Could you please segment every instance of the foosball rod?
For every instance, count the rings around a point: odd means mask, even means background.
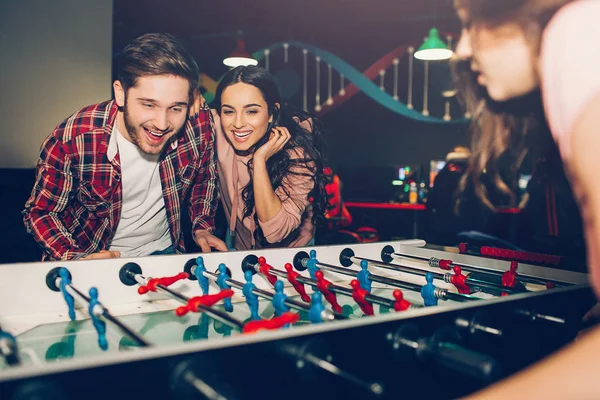
[[[370,274],[369,279],[373,281],[413,291],[420,292],[423,287],[420,285],[374,274]],[[450,292],[448,289],[436,287],[434,294],[437,299],[442,300],[452,300],[458,302],[463,302],[481,300],[478,298],[463,294]],[[321,269],[351,276],[357,276],[358,272],[354,270],[350,270],[345,268],[321,262],[317,262],[316,265]],[[299,252],[294,259],[295,264],[299,264],[306,268],[306,265],[309,258],[308,254],[304,252]]]
[[[150,346],[150,343],[124,324],[111,314],[107,308],[106,308],[99,303],[94,306],[92,310],[95,316],[101,316],[114,324],[137,343],[142,346]],[[48,273],[46,282],[51,290],[59,292],[62,279],[59,271],[65,267],[58,267],[53,269]],[[64,285],[67,292],[72,296],[76,295],[89,305],[92,299],[86,295],[74,286],[72,283],[69,282]],[[65,268],[70,279],[71,275],[69,271]]]
[[[371,303],[382,305],[386,307],[393,308],[396,301],[393,300],[369,294],[365,296],[365,300]],[[335,284],[331,284],[328,288],[332,293],[346,296],[353,297],[353,293],[352,289],[346,288]],[[297,276],[297,281],[303,284],[312,286],[313,288],[317,288],[317,281],[312,279],[301,276]],[[283,271],[274,268],[270,268],[269,273],[283,278],[287,278],[287,273]],[[260,263],[253,264],[256,271],[260,271]]]
[[[139,345],[143,347],[152,347],[151,343],[147,341],[112,315],[107,308],[98,303],[93,307],[92,311],[96,316],[101,315],[106,319],[118,326],[123,332],[135,341]],[[206,398],[212,400],[225,400],[225,398],[190,371],[185,378],[187,382]],[[48,274],[46,282],[51,290],[59,291],[61,280],[60,273],[61,267],[52,269]],[[70,283],[64,285],[66,290],[72,297],[74,293],[90,305],[91,299]],[[69,280],[71,275],[67,269]],[[56,279],[52,279],[55,275]]]
[[[151,346],[151,344],[128,327],[112,315],[105,307],[100,304],[94,305],[93,311],[95,315],[102,315],[106,319],[116,325],[125,333],[131,338],[133,338],[139,345],[147,347]],[[66,286],[71,289],[81,298],[89,304],[91,300],[89,297],[80,291],[72,285]]]
[[[400,253],[396,253],[392,246],[386,245],[382,250],[381,256],[383,261],[389,262],[393,259],[399,260],[403,258],[407,258],[414,259],[426,262],[430,267],[437,268],[442,268],[441,263],[446,263],[450,269],[453,266],[458,266],[465,271],[480,273],[487,273],[497,275],[501,275],[505,272],[481,266],[475,266],[456,263],[451,260],[444,260],[433,257],[429,257]],[[548,282],[562,286],[569,286],[569,283],[550,279],[544,279],[519,273],[516,278],[518,281],[542,285],[546,285]]]
[[[244,327],[244,323],[232,317],[226,313],[204,305],[198,305],[199,311],[208,315],[214,319],[219,321],[231,327],[242,331]],[[121,281],[126,284],[128,284],[122,279],[127,279],[132,280],[142,286],[147,285],[151,278],[146,277],[141,274],[141,268],[138,264],[130,263],[122,267],[120,273]],[[179,293],[161,284],[157,284],[156,288],[162,292],[167,294],[184,304],[188,304],[190,299],[186,296]]]
[[[383,388],[378,383],[370,384],[366,384],[361,380],[337,367],[333,364],[325,360],[323,360],[310,354],[303,354],[302,359],[322,369],[341,377],[346,380],[365,388],[374,394],[379,395],[383,393]],[[275,294],[264,290],[255,288],[251,291],[258,296],[272,300]],[[230,286],[239,289],[243,289],[243,284],[231,278],[229,278],[224,281]],[[303,310],[308,310],[310,307],[302,303],[294,301],[295,300],[286,299],[286,304],[293,304]],[[208,271],[203,271],[202,275],[208,279],[215,281],[219,278],[219,273],[212,273]],[[322,315],[329,316],[329,320],[333,319],[333,314],[325,309]],[[195,266],[191,266],[190,271],[192,275],[195,275]]]
[[[310,306],[292,299],[286,299],[285,302],[286,305],[297,310],[308,311],[310,308]],[[255,288],[251,291],[256,295],[269,300],[272,300],[274,296],[274,293],[264,290]],[[224,281],[232,287],[242,290],[244,285],[244,284],[231,278]],[[335,319],[335,315],[331,312],[325,309],[322,314],[323,320],[330,321]],[[216,281],[218,278],[218,273],[212,273],[208,271],[204,271],[203,274],[206,278]],[[192,267],[192,273],[194,273],[195,267]]]
[[[393,308],[395,304],[395,300],[388,299],[383,297],[369,294],[365,296],[365,300],[371,303],[378,304],[386,307]],[[328,288],[333,293],[342,295],[350,297],[353,297],[353,290],[348,288],[343,287],[332,283]],[[302,276],[298,276],[297,281],[303,284],[312,286],[313,288],[317,288],[317,281],[313,279],[307,278]],[[283,271],[274,268],[270,268],[269,273],[283,278],[287,277],[287,273]],[[254,267],[256,271],[260,271],[260,264],[256,263]]]
[[[355,256],[353,251],[349,248],[346,248],[340,254],[340,262],[342,265],[347,266],[354,264],[359,264],[362,260],[367,261],[369,265],[376,267],[422,276],[425,276],[429,271],[423,270],[419,268],[396,264],[393,264],[366,258]],[[470,287],[482,289],[490,289],[511,294],[524,292],[521,290],[505,286],[491,282],[485,281],[467,276],[464,283]],[[431,272],[435,278],[451,284],[452,273],[447,273]]]
[[[382,385],[376,382],[368,382],[348,372],[341,369],[331,362],[331,355],[327,355],[325,358],[313,355],[310,350],[310,342],[302,347],[297,347],[289,344],[281,347],[282,352],[297,359],[296,366],[299,369],[304,368],[307,363],[309,364],[343,379],[367,391],[371,394],[377,396],[383,395],[384,389]]]

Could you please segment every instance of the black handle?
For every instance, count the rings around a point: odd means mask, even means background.
[[[431,355],[437,363],[453,370],[480,380],[489,381],[498,377],[500,373],[500,369],[499,365],[495,359],[488,355],[463,348],[455,343],[431,340],[428,347]]]

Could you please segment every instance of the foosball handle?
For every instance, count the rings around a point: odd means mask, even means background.
[[[438,331],[432,338],[424,339],[426,342],[423,351],[432,357],[439,364],[482,381],[490,381],[496,379],[500,374],[500,368],[496,360],[491,356],[464,348],[456,344],[456,337],[452,330],[444,330]]]
[[[490,356],[462,348],[457,347],[451,343],[438,343],[435,347],[435,358],[438,363],[452,369],[471,376],[480,380],[486,381],[493,380],[498,374],[498,367],[496,361]]]
[[[348,372],[334,364],[334,356],[330,353],[328,344],[322,339],[316,339],[312,338],[302,346],[284,344],[279,347],[280,351],[289,356],[294,360],[300,376],[304,376],[312,381],[317,377],[313,373],[317,371],[326,372],[344,380],[345,382],[366,390],[370,395],[378,397],[384,395],[384,387],[380,384],[376,382],[370,382],[360,377]],[[357,393],[355,398],[363,398],[366,396],[359,397]]]

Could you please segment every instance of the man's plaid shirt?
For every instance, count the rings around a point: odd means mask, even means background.
[[[23,212],[25,226],[44,250],[44,259],[74,259],[109,248],[120,217],[122,201],[121,168],[115,140],[110,140],[118,109],[113,100],[84,108],[65,120],[43,143],[34,187]],[[209,108],[205,105],[196,118],[189,119],[171,144],[167,144],[160,158],[159,168],[166,211],[172,241],[177,251],[185,251],[183,235],[181,229],[181,208],[187,203],[192,224],[192,230],[213,230],[215,209],[218,203],[218,182],[214,146],[215,135],[212,126],[212,118]]]

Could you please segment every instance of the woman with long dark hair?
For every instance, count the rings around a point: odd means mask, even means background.
[[[259,247],[298,247],[310,244],[314,235],[316,223],[324,215],[327,203],[323,159],[324,146],[321,123],[315,118],[304,112],[293,110],[282,103],[277,85],[272,75],[264,69],[256,66],[241,66],[231,70],[220,81],[215,95],[216,108],[214,112],[221,198],[229,225],[227,237],[228,247],[241,250]]]
[[[470,179],[477,185],[480,198],[489,203],[487,194],[480,179],[484,172],[490,175],[500,190],[509,194],[509,186],[498,173],[498,163],[507,157],[517,166],[526,152],[544,142],[543,138],[530,137],[531,131],[541,135],[548,130],[534,128],[547,122],[558,149],[583,217],[591,279],[596,295],[600,294],[600,187],[596,172],[600,166],[600,134],[600,75],[597,71],[600,57],[596,42],[600,32],[600,2],[595,0],[454,0],[463,27],[457,46],[459,86],[472,117],[472,157],[466,179]],[[600,398],[600,383],[597,378],[597,369],[600,357],[600,328],[594,328],[571,346],[524,372],[474,396],[478,398]]]

